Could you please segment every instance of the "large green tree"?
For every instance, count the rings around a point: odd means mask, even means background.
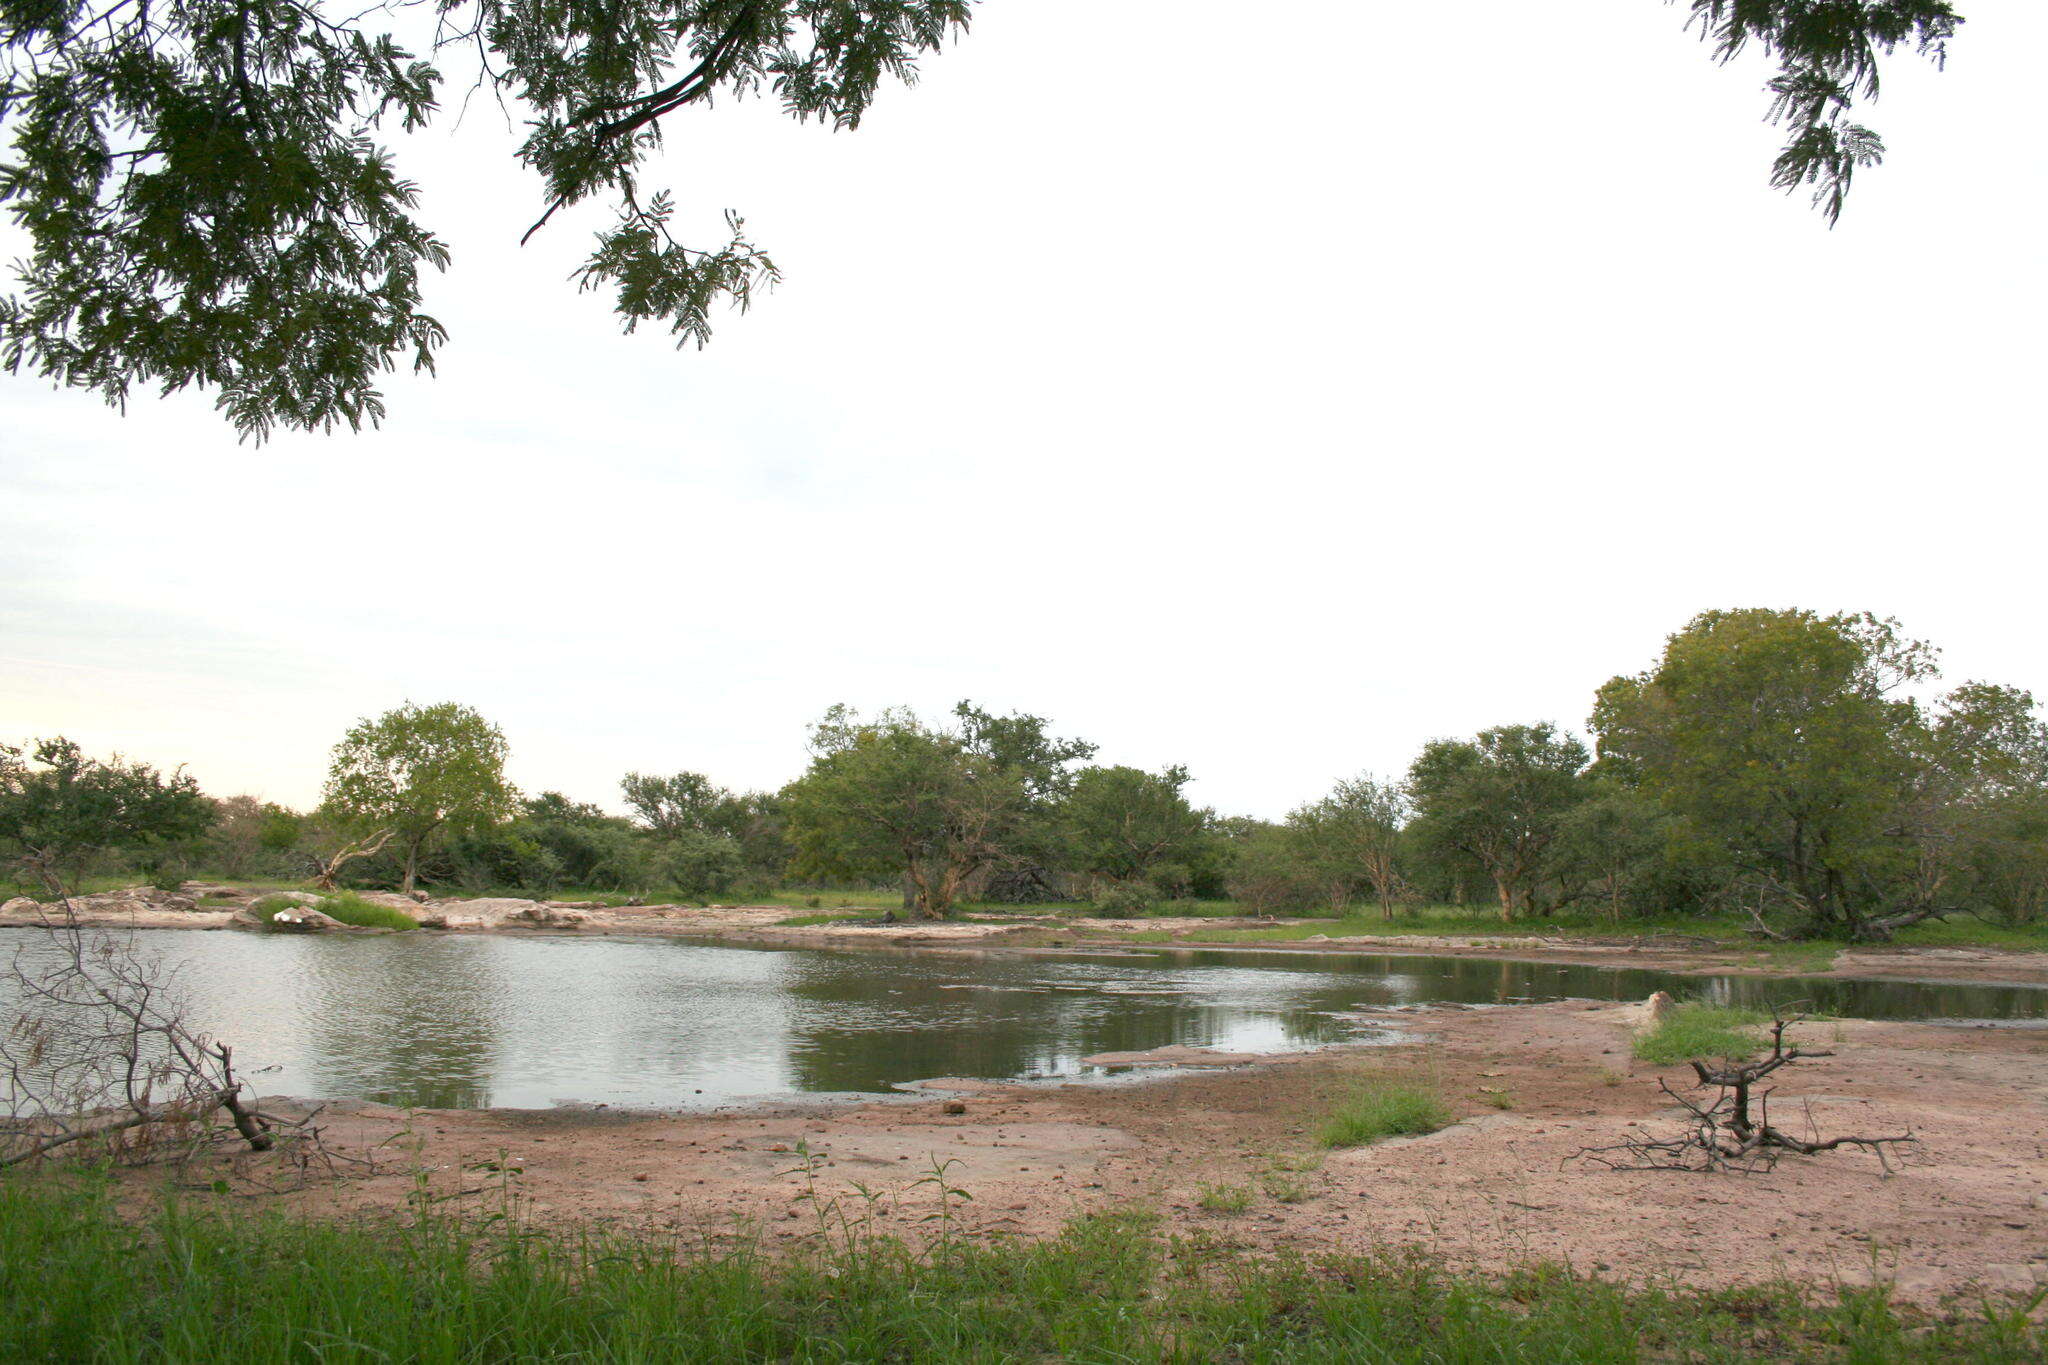
[[[1984,844],[2034,806],[2048,787],[2048,738],[2028,693],[1971,683],[1928,706],[1914,692],[1936,678],[1934,648],[1902,635],[1897,622],[1868,614],[1759,609],[1704,612],[1669,640],[1657,665],[1639,676],[1614,678],[1600,690],[1593,719],[1603,770],[1653,796],[1707,855],[1731,865],[1743,878],[1759,923],[1781,918],[1793,931],[1877,938],[1922,919],[1973,906],[1971,886]]]
[[[0,745],[0,850],[54,892],[68,883],[74,890],[95,857],[110,850],[132,851],[200,836],[212,821],[215,808],[183,770],[166,775],[150,765],[114,757],[106,761],[89,758],[76,743],[58,736],[22,746]]]
[[[1211,812],[1194,807],[1183,791],[1190,777],[1184,766],[1171,766],[1155,774],[1121,764],[1080,769],[1060,810],[1072,867],[1086,875],[1114,883],[1145,882],[1171,895],[1183,892],[1192,880],[1192,866],[1201,859],[1209,834]]]
[[[628,330],[648,322],[702,345],[720,299],[743,308],[778,272],[732,214],[726,240],[694,245],[672,235],[673,197],[646,177],[672,116],[718,99],[770,93],[793,118],[857,127],[886,79],[913,80],[917,61],[968,27],[971,0],[397,0],[368,7],[322,0],[0,0],[0,196],[30,240],[20,293],[0,299],[0,344],[6,364],[123,402],[133,385],[207,388],[244,434],[379,421],[378,375],[402,362],[430,369],[445,329],[422,309],[422,272],[446,267],[450,253],[417,214],[421,192],[380,139],[384,128],[422,129],[442,115],[444,86],[508,103],[530,130],[517,155],[539,179],[545,207],[529,236],[565,205],[607,198],[615,211],[577,276],[583,288],[609,289]],[[1960,20],[1946,0],[1687,0],[1690,19],[1724,60],[1753,45],[1778,61],[1769,115],[1790,130],[1772,179],[1787,190],[1809,184],[1832,220],[1856,170],[1879,160],[1882,144],[1849,113],[1878,92],[1879,59],[1903,45],[1939,56]]]
[[[661,837],[672,837],[688,831],[725,834],[741,809],[740,799],[699,772],[683,771],[664,776],[629,772],[621,780],[621,795],[634,815],[647,829]]]
[[[1023,745],[991,744],[987,727],[973,723],[950,727],[929,724],[907,709],[889,709],[869,719],[844,706],[834,706],[812,730],[812,765],[781,793],[798,870],[821,876],[901,875],[909,884],[911,908],[923,919],[947,916],[969,878],[1036,849],[1042,809],[1040,793],[1061,785],[1048,769],[1059,752],[1078,752],[1072,742],[1049,740],[1039,719],[1003,729],[1005,734],[1031,733],[1039,740]]]
[[[374,719],[360,720],[333,750],[324,795],[324,805],[358,825],[393,831],[403,851],[402,891],[414,890],[421,852],[437,834],[477,829],[515,815],[519,794],[503,775],[508,746],[501,732],[474,710],[452,702],[420,707],[409,702]]]
[[[1591,757],[1580,740],[1547,724],[1494,726],[1471,740],[1436,740],[1427,744],[1410,769],[1408,788],[1421,840],[1475,858],[1493,882],[1502,918],[1511,921],[1544,907],[1538,898],[1567,814],[1589,795],[1581,774]]]
[[[1327,888],[1334,908],[1340,909],[1356,891],[1369,890],[1379,904],[1383,918],[1391,918],[1408,889],[1398,866],[1403,829],[1409,814],[1408,794],[1400,784],[1366,775],[1338,782],[1329,795],[1289,814],[1287,826],[1303,861],[1315,869]]]

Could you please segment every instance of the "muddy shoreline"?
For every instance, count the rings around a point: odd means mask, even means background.
[[[1742,1177],[1595,1169],[1573,1154],[1642,1131],[1672,1129],[1678,1111],[1657,1083],[1683,1088],[1690,1071],[1636,1062],[1628,1046],[1642,1007],[1570,1001],[1475,1010],[1406,1010],[1383,1017],[1406,1041],[1249,1058],[1127,1085],[939,1080],[929,1092],[763,1104],[711,1112],[653,1113],[588,1109],[403,1111],[366,1103],[331,1104],[320,1120],[338,1150],[375,1154],[376,1169],[253,1197],[321,1217],[404,1211],[424,1188],[451,1205],[489,1213],[509,1197],[540,1222],[685,1232],[712,1245],[794,1246],[820,1236],[819,1200],[879,1232],[916,1237],[932,1208],[934,1170],[974,1197],[959,1214],[962,1235],[984,1239],[1046,1236],[1077,1214],[1134,1204],[1159,1214],[1162,1233],[1257,1252],[1340,1252],[1415,1245],[1454,1268],[1492,1272],[1542,1259],[1637,1282],[1748,1283],[1787,1275],[1808,1283],[1889,1281],[1903,1299],[1930,1304],[1970,1292],[2027,1293],[2048,1278],[2048,1036],[2038,1031],[1847,1020],[1807,1026],[1837,1055],[1780,1076],[1781,1105],[1798,1104],[1802,1130],[1916,1132],[1923,1142],[1892,1174],[1861,1152],[1788,1159],[1773,1172]],[[1326,1152],[1314,1136],[1329,1106],[1364,1077],[1426,1079],[1447,1099],[1457,1121],[1436,1134]],[[241,1153],[177,1176],[187,1192],[224,1179],[242,1196],[274,1182],[275,1162]],[[142,1170],[127,1177],[138,1200],[165,1177]]]
[[[306,1174],[286,1157],[217,1149],[185,1166],[136,1168],[121,1177],[137,1209],[170,1184],[187,1200],[255,1201],[323,1217],[406,1213],[422,1196],[485,1215],[510,1200],[542,1223],[683,1232],[707,1245],[795,1246],[824,1235],[820,1203],[882,1234],[923,1236],[937,1175],[974,1196],[959,1215],[961,1235],[983,1239],[1047,1236],[1076,1215],[1130,1205],[1155,1211],[1164,1234],[1260,1254],[1419,1247],[1452,1268],[1495,1272],[1540,1259],[1631,1281],[1728,1285],[1788,1276],[1811,1284],[1889,1282],[1903,1300],[1931,1304],[1976,1292],[2029,1293],[2048,1282],[2048,1029],[1926,1022],[1826,1021],[1805,1026],[1835,1055],[1780,1074],[1778,1103],[1815,1133],[1912,1131],[1922,1139],[1908,1164],[1889,1173],[1859,1151],[1789,1159],[1769,1174],[1738,1176],[1592,1169],[1575,1154],[1640,1132],[1672,1130],[1680,1113],[1659,1082],[1684,1090],[1691,1071],[1637,1062],[1629,1046],[1642,1006],[1561,1000],[1554,1003],[1363,1010],[1358,1019],[1395,1037],[1288,1054],[1097,1056],[1100,1064],[1159,1064],[1138,1083],[935,1078],[909,1093],[810,1097],[673,1113],[570,1106],[541,1110],[401,1110],[355,1100],[326,1104],[318,1120],[334,1150],[357,1159]],[[746,946],[1015,955],[1120,950],[1133,932],[1171,935],[1130,947],[1463,956],[1699,973],[1772,973],[1768,955],[1722,945],[1396,935],[1242,944],[1203,938],[1243,923],[1185,920],[782,926],[786,907],[602,907],[503,902],[498,924],[455,901],[419,907],[457,933],[661,935]],[[1369,1078],[1422,1080],[1443,1095],[1456,1121],[1427,1136],[1324,1151],[1315,1135],[1334,1102]],[[2048,985],[2048,955],[1972,950],[1840,951],[1826,976]],[[152,907],[133,903],[86,916],[111,927],[227,929],[239,906]],[[272,1099],[279,1112],[306,1112],[307,1102]]]

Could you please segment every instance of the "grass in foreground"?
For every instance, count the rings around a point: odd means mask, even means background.
[[[1421,1252],[1315,1259],[1287,1253],[1270,1259],[1156,1235],[1148,1218],[1128,1213],[1079,1219],[1055,1239],[981,1247],[943,1236],[924,1247],[854,1232],[775,1260],[750,1247],[716,1253],[689,1239],[538,1231],[507,1218],[336,1223],[164,1207],[134,1225],[113,1216],[103,1188],[55,1186],[41,1175],[0,1180],[0,1358],[17,1360],[443,1362],[530,1360],[794,1361],[949,1360],[1503,1362],[2037,1360],[2048,1341],[2017,1304],[1982,1305],[1950,1320],[1897,1306],[1882,1289],[1815,1292],[1786,1283],[1734,1290],[1634,1289],[1542,1265],[1497,1277],[1454,1277]]]
[[[1330,1148],[1360,1146],[1393,1136],[1430,1134],[1451,1124],[1455,1117],[1434,1086],[1415,1082],[1366,1079],[1334,1107],[1322,1123],[1317,1136],[1322,1146]]]
[[[1698,1059],[1747,1058],[1756,1052],[1761,1044],[1755,1027],[1769,1020],[1768,1013],[1754,1009],[1698,1003],[1679,1004],[1658,1026],[1637,1032],[1631,1043],[1635,1057],[1656,1065],[1669,1065]]]

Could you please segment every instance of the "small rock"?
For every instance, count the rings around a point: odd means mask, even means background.
[[[347,926],[311,906],[295,905],[277,911],[269,921],[269,928],[290,932],[323,932],[345,930]]]
[[[967,1106],[964,1101],[952,1100],[945,1103],[942,1107],[943,1112],[950,1115],[959,1115],[967,1113]]]

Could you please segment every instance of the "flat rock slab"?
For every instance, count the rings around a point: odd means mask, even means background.
[[[1005,1089],[1015,1082],[1001,1082],[974,1078],[942,1077],[905,1082],[897,1086],[899,1090],[922,1092],[940,1092],[970,1094],[986,1093]]]
[[[1226,1067],[1246,1065],[1268,1060],[1267,1055],[1252,1053],[1230,1053],[1178,1045],[1171,1045],[1148,1051],[1100,1053],[1081,1059],[1084,1066],[1197,1066]]]

